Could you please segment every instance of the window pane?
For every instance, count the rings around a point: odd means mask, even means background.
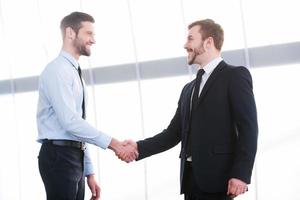
[[[96,44],[93,46],[91,58],[91,65],[94,67],[114,65],[123,63],[131,63],[135,61],[135,56],[133,46],[133,42],[130,23],[127,1],[125,0],[113,0],[107,1],[89,0],[87,1],[83,1],[83,7],[85,11],[93,15],[95,19]]]
[[[178,77],[175,77],[159,79],[142,80],[143,107],[145,127],[145,132],[146,138],[151,137],[161,132],[167,128],[175,113],[177,108],[177,105],[181,91],[184,85],[190,80],[188,76],[182,76]],[[180,145],[177,146],[166,152],[147,158],[147,173],[149,192],[148,190],[149,199],[171,199],[178,200],[184,198],[179,195],[180,189],[180,158],[179,160]]]
[[[299,22],[300,14],[298,11],[299,5],[299,1],[295,0],[266,0],[262,1],[258,0],[252,0],[250,1],[243,1],[243,8],[245,15],[245,22],[247,33],[247,42],[249,47],[275,44],[292,42],[299,41],[300,37],[300,26],[298,26]]]
[[[299,199],[300,197],[297,191],[297,186],[299,174],[300,163],[299,159],[294,159],[299,156],[300,152],[299,148],[300,140],[299,135],[300,127],[299,123],[300,115],[300,97],[298,93],[300,82],[298,75],[300,71],[299,65],[289,65],[285,66],[271,67],[253,69],[251,70],[254,82],[254,89],[256,97],[259,123],[259,144],[257,160],[258,199],[270,199],[274,200],[287,199]],[[286,184],[278,184],[274,183],[274,174],[276,174],[276,182]]]
[[[21,194],[20,187],[19,182],[20,184],[20,176],[19,178],[20,172],[20,157],[19,138],[17,134],[16,120],[15,116],[14,103],[14,98],[10,95],[0,95],[0,109],[2,114],[0,115],[1,127],[1,133],[2,141],[0,147],[1,166],[0,169],[0,199],[19,199]]]
[[[135,39],[137,50],[138,61],[153,60],[165,58],[175,57],[185,55],[185,51],[183,47],[185,40],[185,28],[183,24],[183,20],[182,15],[180,1],[168,0],[161,1],[159,0],[154,0],[150,1],[144,0],[140,0],[138,1],[130,1],[133,22],[133,26]]]
[[[22,199],[45,199],[45,192],[43,183],[39,173],[38,165],[38,161],[37,157],[40,149],[40,144],[36,142],[37,137],[38,135],[36,121],[36,116],[38,96],[38,92],[30,92],[26,93],[20,93],[15,96],[16,102],[15,106],[16,110],[17,118],[17,122],[16,122],[18,134],[18,147],[20,151],[20,154],[18,166],[20,167],[20,182],[21,188],[20,194],[22,195]],[[30,184],[27,183],[30,179]],[[35,192],[40,191],[42,192]]]
[[[32,0],[28,1],[18,1],[14,0],[10,1],[2,1],[2,12],[5,35],[5,45],[4,47],[7,52],[7,57],[3,60],[8,60],[12,67],[12,77],[21,77],[35,75],[39,73],[45,60],[45,52],[43,49],[41,41],[42,41],[41,34],[39,27],[40,23],[38,15],[37,2]]]
[[[240,6],[239,0],[228,0],[224,1],[216,0],[205,1],[193,0],[183,1],[185,21],[187,25],[197,20],[209,18],[213,19],[217,23],[218,23],[223,27],[224,31],[224,38],[225,36],[223,50],[231,50],[235,49],[244,48],[243,24],[242,25]]]
[[[115,84],[97,85],[95,88],[97,122],[99,129],[114,137],[121,141],[125,139],[131,139],[136,140],[141,138],[141,120],[138,91],[138,86],[136,82],[124,82]],[[140,200],[144,199],[145,192],[144,187],[144,167],[142,162],[135,162],[127,164],[119,160],[111,150],[100,150],[100,173],[102,188],[102,193],[101,198],[114,200],[125,199]]]

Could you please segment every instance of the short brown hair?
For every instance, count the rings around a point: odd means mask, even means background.
[[[67,27],[71,27],[75,32],[77,34],[79,30],[82,26],[81,22],[85,22],[86,21],[94,23],[95,22],[94,18],[90,15],[86,13],[80,12],[72,12],[72,13],[68,15],[63,18],[60,25],[60,28],[63,34],[64,32]]]
[[[224,38],[224,32],[221,26],[210,19],[205,19],[203,20],[195,21],[188,26],[188,29],[190,29],[195,26],[200,26],[199,32],[201,33],[202,37],[203,40],[208,39],[206,38],[211,37],[213,38],[216,49],[221,50],[223,44]]]

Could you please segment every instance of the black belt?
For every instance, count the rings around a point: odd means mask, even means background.
[[[75,141],[69,140],[50,140],[47,139],[43,140],[43,143],[50,143],[54,145],[61,146],[65,146],[77,148],[83,150],[87,149],[86,148],[86,146],[84,142]]]

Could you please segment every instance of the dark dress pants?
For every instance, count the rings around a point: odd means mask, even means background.
[[[43,180],[47,196],[47,200],[84,200],[85,184],[85,178],[83,172],[83,160],[84,152],[77,148],[65,146],[57,146],[50,143],[43,143],[40,150],[39,155],[39,169],[42,180]]]
[[[213,193],[209,193],[201,191],[198,187],[194,177],[191,162],[186,161],[184,175],[183,185],[185,200],[232,200],[232,198],[228,196],[227,195],[225,192]]]

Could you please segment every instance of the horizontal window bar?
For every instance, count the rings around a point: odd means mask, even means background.
[[[82,71],[87,84],[91,84],[91,79],[90,75],[92,75],[95,84],[102,84],[129,81],[135,81],[137,78],[136,71],[136,67],[139,67],[141,79],[159,78],[184,75],[188,75],[188,66],[186,61],[186,57],[178,57],[174,58],[165,59],[143,62],[117,65],[102,67],[98,67],[91,69],[91,73],[87,70]],[[260,47],[248,48],[250,67],[262,67],[300,63],[300,58],[299,54],[300,50],[300,42],[292,42],[294,43],[280,44]],[[18,78],[11,80],[4,80],[0,81],[0,94],[8,94],[15,90],[16,93],[34,91],[38,89],[38,76],[32,76],[30,77]],[[227,63],[235,65],[241,65],[246,66],[245,53],[245,49],[237,49],[239,50],[223,51],[222,56]],[[192,68],[193,73],[195,73],[196,69]]]

